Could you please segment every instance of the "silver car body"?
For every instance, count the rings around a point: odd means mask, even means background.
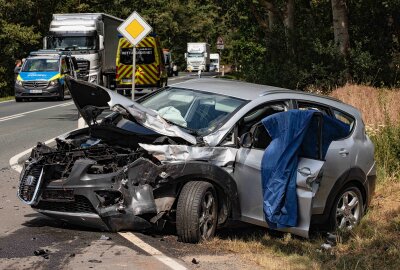
[[[233,128],[241,118],[254,108],[263,104],[269,104],[275,101],[286,101],[289,105],[287,109],[295,109],[297,101],[310,102],[330,108],[333,108],[351,115],[354,119],[351,136],[331,143],[324,161],[305,159],[301,159],[298,165],[299,171],[303,168],[311,168],[311,174],[306,177],[298,171],[297,175],[297,192],[300,211],[299,215],[300,219],[297,227],[284,230],[307,238],[312,215],[323,215],[326,209],[328,199],[332,200],[333,189],[339,180],[344,178],[352,168],[357,170],[359,179],[366,188],[366,193],[371,193],[374,188],[375,175],[374,146],[366,134],[364,125],[359,111],[353,107],[334,99],[298,91],[289,90],[275,87],[233,81],[210,79],[200,79],[173,85],[177,87],[221,94],[249,100],[247,104],[224,124],[221,128],[203,138],[209,146],[220,146],[221,142]],[[263,199],[261,187],[261,160],[265,150],[252,149],[240,147],[236,156],[233,177],[236,181],[240,200],[241,220],[247,222],[267,227],[263,210]],[[369,202],[370,194],[365,194],[366,206]],[[321,169],[322,171],[322,179],[316,181]],[[367,175],[371,179],[369,184]]]
[[[171,178],[174,174],[181,177],[181,173],[189,168],[198,169],[204,163],[207,169],[221,176],[221,169],[225,171],[226,177],[233,179],[236,187],[228,189],[238,194],[225,194],[239,200],[228,203],[232,217],[250,223],[267,227],[263,210],[263,198],[261,180],[261,160],[265,150],[240,146],[238,136],[239,124],[250,112],[256,108],[279,104],[283,110],[296,109],[308,109],[301,107],[303,103],[313,109],[319,109],[332,116],[338,115],[350,120],[352,129],[348,137],[331,143],[324,160],[301,158],[298,165],[297,182],[297,190],[299,209],[298,227],[282,229],[304,237],[309,236],[309,228],[312,223],[325,223],[331,212],[337,193],[346,185],[351,183],[360,187],[363,197],[366,210],[375,187],[376,170],[373,155],[374,147],[367,135],[361,116],[357,109],[331,98],[281,88],[220,79],[203,78],[172,85],[171,88],[188,89],[204,93],[217,94],[245,100],[244,105],[235,110],[225,122],[209,134],[197,138],[167,121],[156,112],[137,103],[99,86],[92,86],[107,92],[107,101],[97,103],[103,106],[107,105],[113,110],[122,114],[128,113],[144,126],[166,136],[179,137],[190,143],[185,145],[168,144],[164,145],[140,144],[142,148],[162,163],[158,166],[142,159],[139,163],[159,171],[159,177]],[[49,215],[71,220],[84,217],[105,227],[98,214],[61,213],[37,209]],[[77,105],[89,126],[95,122],[91,117],[92,113],[87,113]],[[167,204],[163,205],[163,211],[167,211],[171,208],[176,197],[170,196]],[[82,186],[82,195],[94,197],[86,192],[92,192],[89,186]],[[152,193],[147,184],[137,188],[148,194]],[[154,205],[154,198],[149,197],[147,201]],[[66,134],[59,139],[66,140],[70,134]],[[180,170],[169,170],[174,166]],[[143,205],[138,198],[138,205]],[[82,82],[90,87],[89,83]],[[133,197],[140,198],[139,194]],[[78,183],[79,179],[73,180]]]

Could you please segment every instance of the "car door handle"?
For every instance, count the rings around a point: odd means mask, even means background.
[[[311,171],[310,168],[306,167],[301,167],[303,168],[298,169],[298,171],[302,176],[306,177],[311,175]]]
[[[348,155],[349,153],[350,152],[346,149],[342,148],[341,150],[340,148],[339,154],[344,157]]]

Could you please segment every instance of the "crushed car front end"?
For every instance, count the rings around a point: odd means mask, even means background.
[[[50,147],[40,143],[33,149],[21,173],[17,196],[24,202],[40,213],[77,225],[111,231],[130,230],[142,230],[152,227],[162,228],[167,221],[174,222],[176,200],[183,185],[193,179],[204,179],[215,184],[217,192],[221,201],[218,218],[219,223],[224,223],[231,211],[231,202],[237,202],[237,191],[235,183],[229,174],[236,150],[226,147],[206,147],[193,136],[178,127],[167,122],[156,113],[109,90],[89,83],[71,79],[67,79],[72,96],[79,111],[89,126],[60,136],[55,141],[55,145]],[[114,111],[98,123],[96,119],[107,107]],[[164,153],[176,152],[180,160],[171,160]],[[157,153],[158,148],[168,148]],[[220,168],[228,164],[228,168]]]
[[[163,178],[156,176],[153,167],[158,167],[153,161],[147,158],[145,153],[135,151],[131,148],[107,144],[106,140],[90,137],[83,130],[69,135],[66,140],[58,139],[56,147],[52,148],[39,143],[33,150],[30,157],[26,162],[21,176],[18,194],[20,199],[41,213],[74,223],[82,225],[83,220],[86,226],[115,231],[125,229],[145,229],[152,225],[143,216],[154,216],[163,209],[157,209],[154,189],[158,189],[159,181]],[[101,141],[94,145],[89,145]]]

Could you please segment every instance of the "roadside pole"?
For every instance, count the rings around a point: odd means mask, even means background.
[[[132,52],[133,63],[132,64],[133,68],[132,77],[132,89],[131,96],[132,100],[135,100],[135,83],[136,67],[136,47],[137,46],[133,45]]]
[[[131,96],[133,101],[135,98],[135,87],[136,65],[136,45],[140,43],[142,39],[146,37],[152,30],[152,27],[135,11],[116,29],[133,45],[132,52],[132,73],[133,71],[132,78],[132,91]]]
[[[219,36],[217,39],[216,46],[217,44],[217,50],[219,50],[220,59],[219,64],[221,68],[222,58],[222,53],[224,49],[224,41],[222,37],[223,36]],[[224,65],[222,65],[222,78],[224,75]]]

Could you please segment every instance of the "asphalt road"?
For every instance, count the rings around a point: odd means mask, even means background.
[[[0,103],[0,269],[86,269],[90,268],[103,269],[168,269],[176,267],[170,267],[160,261],[158,256],[151,256],[151,252],[142,246],[133,244],[119,234],[87,230],[81,227],[75,227],[46,217],[31,210],[31,208],[18,200],[16,196],[19,174],[10,168],[9,161],[11,157],[33,146],[38,142],[43,142],[64,133],[77,128],[77,110],[71,99],[61,102],[39,100],[39,101],[17,103],[13,101]],[[191,264],[192,258],[198,258],[208,253],[199,245],[191,245],[178,243],[175,234],[158,235],[135,233],[133,235],[161,251],[165,255],[173,258],[180,265],[188,268],[205,269],[211,268],[226,269],[240,269],[243,265],[234,263],[236,259],[229,258],[225,261],[221,258],[210,263],[203,259],[201,264]],[[169,85],[193,78],[195,74],[180,74],[180,76],[170,80]],[[34,252],[42,249],[47,254],[35,256]],[[103,235],[111,238],[107,240],[102,240]],[[208,255],[202,258],[212,258]]]

